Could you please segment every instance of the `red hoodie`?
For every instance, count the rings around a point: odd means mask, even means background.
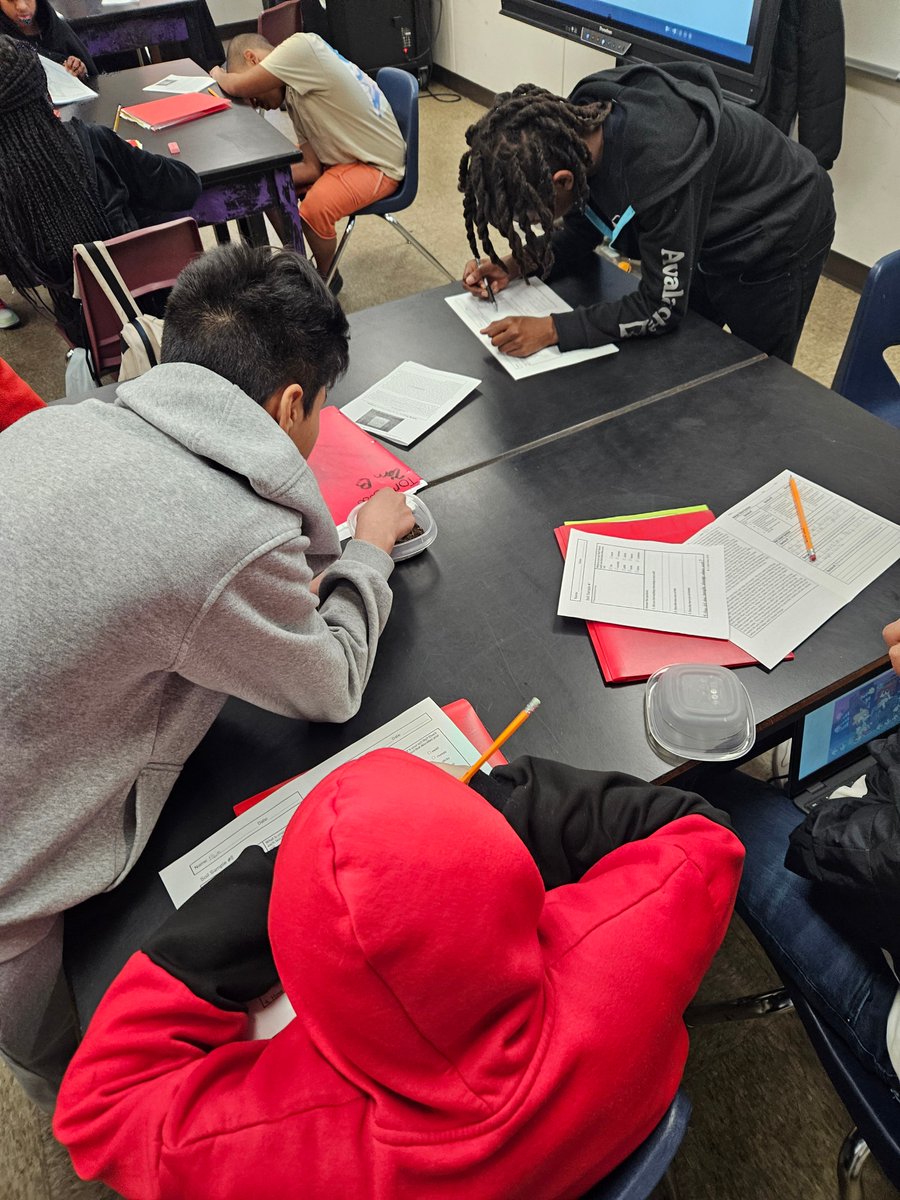
[[[287,1197],[437,1200],[577,1197],[629,1155],[658,1123],[676,1092],[688,1049],[682,1016],[726,929],[739,877],[742,849],[733,833],[700,815],[682,816],[651,836],[613,850],[578,882],[546,892],[530,854],[498,811],[440,769],[398,751],[377,751],[332,773],[307,797],[292,820],[278,854],[269,910],[269,936],[277,970],[298,1016],[269,1042],[244,1042],[247,1015],[202,998],[177,977],[177,939],[132,957],[105,996],[62,1085],[54,1126],[82,1177],[100,1178],[127,1197],[280,1200]]]
[[[43,402],[25,382],[13,370],[4,360],[0,357],[0,431],[8,427],[23,416],[30,412],[45,406]]]

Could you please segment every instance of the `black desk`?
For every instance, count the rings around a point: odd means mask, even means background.
[[[122,119],[118,131],[121,138],[139,140],[145,150],[170,157],[169,142],[176,141],[180,150],[180,158],[197,172],[203,183],[203,191],[191,213],[200,224],[216,224],[257,214],[274,204],[284,211],[294,246],[303,253],[304,243],[290,167],[301,158],[298,148],[249,106],[235,101],[229,109],[156,133]],[[163,93],[144,93],[142,89],[170,74],[193,75],[206,73],[188,58],[101,75],[90,83],[98,92],[97,100],[67,107],[63,117],[76,116],[84,121],[113,127],[119,105],[132,105],[165,97]]]
[[[464,472],[504,454],[587,422],[603,422],[616,412],[691,384],[703,377],[729,371],[761,356],[754,348],[692,313],[676,334],[661,337],[651,345],[641,340],[622,343],[618,354],[519,381],[514,381],[449,307],[444,297],[458,293],[460,286],[451,284],[354,314],[351,318],[351,365],[347,376],[333,389],[329,401],[342,407],[407,359],[480,378],[483,383],[450,416],[410,448],[390,447],[431,483]],[[602,297],[614,301],[637,286],[635,279],[616,268],[608,259],[598,256],[587,273],[552,285],[573,307]],[[485,304],[485,323],[491,320],[491,308]]]
[[[234,803],[324,759],[428,694],[440,704],[465,695],[491,730],[500,730],[528,697],[539,694],[543,706],[511,743],[509,752],[551,756],[585,767],[625,770],[647,778],[671,778],[679,773],[652,752],[642,729],[643,684],[605,687],[583,625],[554,615],[562,564],[551,527],[574,515],[625,513],[706,502],[719,513],[787,466],[894,521],[900,521],[900,495],[894,483],[900,451],[900,433],[776,360],[765,360],[434,487],[427,494],[440,531],[431,551],[398,567],[393,577],[394,606],[360,713],[344,726],[312,725],[274,716],[232,699],[186,765],[140,862],[116,892],[90,901],[67,916],[68,968],[82,1014],[87,1015],[141,936],[172,909],[156,872],[230,819]],[[798,649],[796,659],[769,672],[757,667],[741,669],[763,734],[774,738],[819,696],[843,684],[885,653],[879,630],[900,611],[900,565],[895,565]]]
[[[133,0],[129,3],[104,5],[101,0],[54,0],[54,6],[78,34],[92,56],[116,53],[169,43],[184,43],[186,54],[203,59],[203,36],[201,26],[201,0]]]

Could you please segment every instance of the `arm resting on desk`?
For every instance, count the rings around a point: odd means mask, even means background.
[[[730,829],[728,816],[695,794],[674,788],[648,784],[625,774],[583,770],[550,760],[523,756],[504,766],[496,767],[488,777],[482,773],[472,783],[504,815],[532,854],[548,889],[579,880],[588,869],[619,846],[645,838],[687,815],[697,815]]]

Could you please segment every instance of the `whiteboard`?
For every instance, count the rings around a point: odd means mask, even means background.
[[[845,55],[853,63],[860,63],[883,68],[885,72],[900,77],[900,2],[896,0],[843,0],[843,6],[846,34]]]

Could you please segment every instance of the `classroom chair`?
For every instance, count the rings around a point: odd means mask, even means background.
[[[669,1169],[686,1132],[692,1109],[690,1100],[683,1091],[679,1090],[661,1122],[645,1141],[615,1170],[591,1189],[581,1200],[647,1200],[662,1181],[671,1200],[677,1200],[676,1190]]]
[[[893,1185],[900,1188],[900,1108],[889,1087],[865,1069],[843,1040],[819,1017],[791,977],[787,963],[766,952],[784,983],[783,987],[767,993],[716,1003],[690,1006],[684,1015],[688,1027],[764,1017],[794,1008],[835,1090],[854,1124],[839,1150],[836,1164],[837,1200],[863,1200],[861,1173],[870,1152]]]
[[[198,227],[194,218],[187,217],[138,230],[107,240],[105,244],[131,293],[139,303],[141,296],[172,287],[178,275],[192,258],[204,251]],[[101,375],[118,369],[121,359],[120,333],[123,324],[92,275],[79,258],[74,258],[74,271],[80,294],[94,377],[99,384]]]
[[[900,384],[884,360],[884,350],[900,344],[900,249],[880,259],[869,272],[832,386],[841,395],[894,425],[900,426]]]
[[[393,194],[351,214],[326,279],[327,284],[331,284],[358,217],[368,215],[382,216],[412,246],[452,283],[455,277],[407,230],[392,215],[409,207],[416,198],[418,183],[418,82],[412,74],[397,68],[384,67],[377,72],[376,81],[390,105],[407,146],[406,173],[397,190]]]
[[[274,48],[294,34],[303,31],[303,20],[301,0],[282,0],[284,1],[267,8],[257,16],[257,33],[265,38]]]

